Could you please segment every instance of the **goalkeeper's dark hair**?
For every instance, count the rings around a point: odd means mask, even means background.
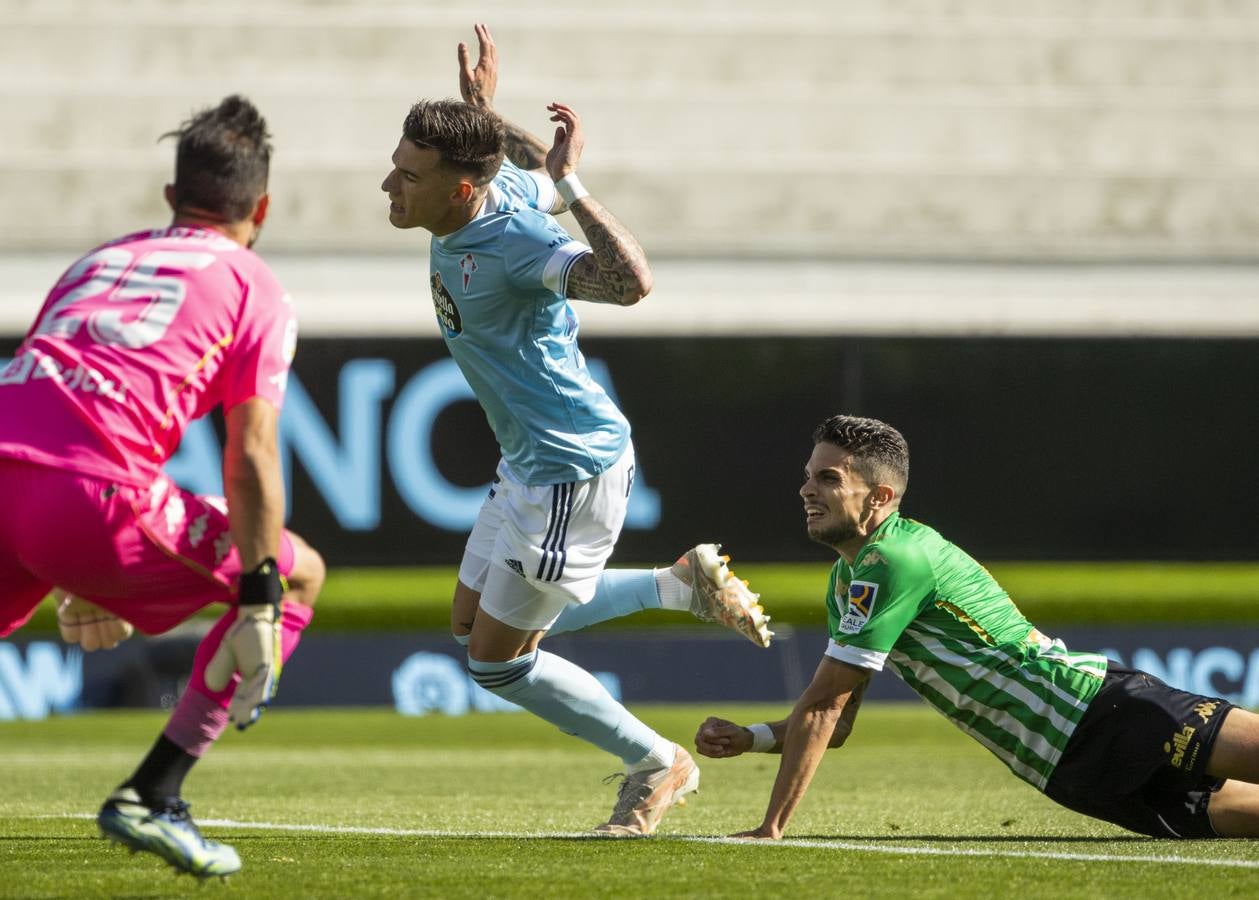
[[[174,131],[162,135],[162,139],[173,137],[177,140],[174,188],[176,209],[191,208],[222,217],[226,222],[238,222],[250,216],[259,198],[266,193],[272,148],[266,122],[255,106],[242,95],[230,95],[216,106],[197,112]]]
[[[895,489],[898,497],[903,495],[907,488],[909,469],[909,449],[904,437],[893,427],[877,419],[842,415],[835,415],[818,425],[813,434],[814,444],[829,443],[847,451],[852,455],[852,467],[869,485],[888,484]]]
[[[477,186],[489,183],[498,172],[503,162],[507,132],[501,118],[491,111],[478,108],[461,101],[447,99],[421,101],[413,105],[404,121],[403,135],[419,148],[437,150],[442,164],[469,175]]]

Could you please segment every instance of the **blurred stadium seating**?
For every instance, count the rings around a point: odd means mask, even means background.
[[[543,2],[435,3],[416,0],[221,0],[213,5],[180,0],[3,0],[0,4],[0,89],[5,135],[0,152],[0,191],[7,198],[0,239],[9,250],[75,249],[165,215],[153,176],[169,166],[170,147],[155,144],[158,131],[230,90],[253,96],[273,122],[277,148],[270,249],[405,252],[415,243],[385,227],[377,189],[407,105],[417,97],[456,94],[454,47],[478,16],[491,23],[503,49],[500,109],[545,134],[544,103],[562,97],[583,112],[589,129],[588,180],[659,257],[867,257],[1020,260],[1255,260],[1259,229],[1259,3],[1249,0],[866,0],[766,3],[761,0],[616,0],[563,11]]]

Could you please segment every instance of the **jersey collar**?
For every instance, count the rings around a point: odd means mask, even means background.
[[[455,231],[443,236],[434,236],[434,241],[443,246],[450,240],[459,235],[480,219],[498,210],[501,205],[501,198],[495,185],[491,182],[485,198],[480,208],[468,222]]]

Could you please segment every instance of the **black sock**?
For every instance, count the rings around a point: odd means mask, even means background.
[[[152,806],[161,805],[167,798],[180,796],[184,779],[198,758],[191,755],[161,734],[133,775],[124,785],[135,789],[143,803]]]

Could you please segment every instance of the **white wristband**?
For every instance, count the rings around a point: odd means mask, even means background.
[[[555,182],[556,190],[569,208],[581,198],[589,197],[589,193],[583,186],[576,172],[571,172]]]
[[[753,740],[750,752],[766,753],[772,749],[776,741],[772,730],[768,724],[762,723],[757,723],[745,727],[752,733]]]

